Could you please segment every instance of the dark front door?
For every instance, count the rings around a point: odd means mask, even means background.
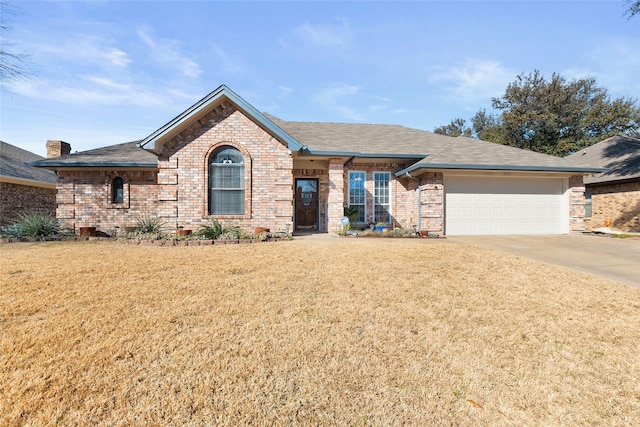
[[[295,228],[298,230],[318,230],[318,179],[296,179],[296,185],[295,208]]]

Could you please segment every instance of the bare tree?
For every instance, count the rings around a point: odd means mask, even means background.
[[[8,23],[9,19],[15,16],[19,11],[5,0],[0,0],[0,84],[3,90],[6,84],[10,84],[20,80],[24,80],[32,77],[32,72],[30,68],[29,56],[26,54],[13,49],[14,45],[7,42],[6,34],[10,28]]]

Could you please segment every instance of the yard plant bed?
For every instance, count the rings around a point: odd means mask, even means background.
[[[415,239],[302,239],[275,245],[141,246],[109,241],[20,243],[0,246],[0,425],[568,425],[634,425],[640,420],[640,290],[563,268],[445,240]]]

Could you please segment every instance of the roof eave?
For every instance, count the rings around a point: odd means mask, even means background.
[[[0,182],[21,185],[36,187],[52,189],[56,189],[56,182],[48,182],[32,179],[23,178],[6,175],[0,175]]]
[[[66,162],[58,162],[47,160],[43,161],[39,161],[26,163],[27,165],[46,169],[55,170],[61,168],[78,168],[82,167],[99,168],[109,168],[113,167],[122,168],[151,169],[157,169],[157,163],[129,162],[72,162],[74,163]]]
[[[442,164],[418,162],[396,173],[397,177],[408,174],[417,170],[449,169],[450,170],[484,170],[511,171],[534,172],[566,172],[586,174],[589,173],[598,173],[608,171],[604,168],[585,167],[573,166],[531,166],[523,165],[513,166],[509,165],[457,164]]]

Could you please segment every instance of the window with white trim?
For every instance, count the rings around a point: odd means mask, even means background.
[[[240,151],[235,148],[228,146],[223,146],[216,150],[210,157],[209,170],[209,215],[244,215],[245,211],[245,176],[244,159]]]
[[[365,172],[359,171],[349,171],[349,193],[348,206],[358,208],[358,217],[356,222],[361,223],[365,223],[366,213],[366,203],[365,176]]]
[[[373,176],[374,178],[374,221],[382,223],[391,223],[390,204],[390,184],[391,178],[389,172],[374,172]]]

